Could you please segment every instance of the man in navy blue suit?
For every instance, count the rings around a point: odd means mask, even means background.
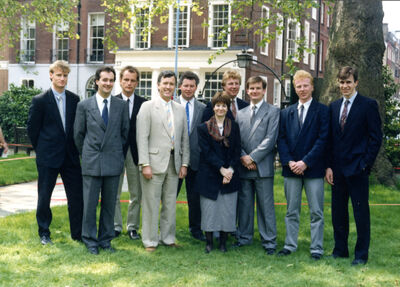
[[[381,145],[382,139],[381,121],[377,104],[375,100],[360,95],[356,90],[358,83],[358,74],[355,68],[347,66],[340,69],[338,76],[339,85],[342,98],[334,102],[329,106],[330,126],[330,134],[328,152],[328,165],[325,178],[332,187],[332,221],[334,232],[335,246],[332,254],[332,258],[349,257],[348,244],[349,225],[348,202],[349,197],[351,198],[357,233],[357,240],[355,248],[355,258],[352,262],[352,265],[366,264],[368,259],[368,252],[370,241],[370,215],[368,197],[369,199],[369,184],[368,177]]]
[[[36,215],[40,240],[43,245],[52,244],[49,227],[52,220],[52,213],[50,207],[51,196],[59,173],[63,181],[68,202],[68,207],[71,235],[72,239],[81,241],[83,202],[81,169],[78,151],[73,140],[73,128],[77,105],[80,99],[77,95],[65,89],[68,81],[68,75],[70,71],[68,64],[64,61],[56,61],[50,67],[50,79],[52,83],[52,87],[48,90],[34,97],[29,112],[28,122],[27,126],[28,134],[36,154],[36,159],[38,174],[38,199]]]
[[[310,250],[312,259],[319,260],[323,254],[323,242],[324,220],[323,214],[324,194],[325,156],[329,125],[328,108],[312,98],[313,86],[313,79],[310,73],[300,69],[294,76],[293,82],[299,101],[281,112],[281,116],[278,141],[278,149],[282,167],[282,174],[284,178],[284,187],[287,204],[287,211],[285,219],[286,229],[286,236],[284,248],[278,252],[278,256],[286,256],[297,250],[297,246],[301,206],[302,190],[304,186],[310,212],[311,224],[311,239]]]

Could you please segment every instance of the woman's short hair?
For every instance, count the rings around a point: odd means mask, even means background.
[[[221,92],[217,92],[212,98],[211,101],[213,109],[217,103],[222,103],[229,107],[231,103],[231,99],[227,94],[226,92],[222,91]]]

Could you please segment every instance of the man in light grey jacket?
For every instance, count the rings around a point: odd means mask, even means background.
[[[240,129],[242,150],[240,175],[242,183],[242,189],[238,195],[238,229],[237,236],[238,240],[234,246],[239,247],[251,244],[252,242],[254,230],[254,207],[255,195],[257,198],[257,221],[262,245],[268,255],[274,254],[276,249],[276,226],[273,191],[275,148],[278,132],[280,112],[278,108],[266,103],[263,99],[266,92],[266,84],[265,80],[258,76],[249,78],[246,84],[247,93],[251,101],[251,105],[239,111],[236,119]]]
[[[110,96],[115,80],[115,70],[110,67],[101,67],[96,72],[95,78],[97,91],[96,95],[79,103],[77,109],[74,127],[74,139],[78,150],[82,157],[83,192],[84,204],[82,231],[82,239],[90,254],[99,254],[99,247],[110,252],[116,252],[111,246],[111,241],[114,237],[114,220],[115,204],[120,175],[123,169],[124,161],[123,148],[127,140],[129,128],[128,105],[123,100]],[[101,192],[101,208],[98,235],[96,223],[96,209]]]

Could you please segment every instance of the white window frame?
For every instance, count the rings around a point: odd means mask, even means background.
[[[329,27],[330,27],[330,14],[328,10],[326,14],[327,15],[326,26]]]
[[[30,78],[23,78],[25,79],[21,79],[21,86],[24,86],[30,88],[34,88],[35,84],[35,83],[34,79]],[[32,86],[29,84],[32,83]]]
[[[260,75],[261,78],[265,80],[266,84],[266,89],[265,89],[266,91],[264,95],[263,96],[264,101],[267,102],[268,102],[268,97],[267,99],[268,91],[268,77],[264,76],[262,76]]]
[[[201,99],[210,100],[217,91],[221,91],[222,89],[222,87],[221,82],[222,84],[223,71],[219,72],[218,72],[213,75],[215,77],[207,82],[207,75],[210,75],[211,77],[212,72],[205,72],[204,75],[204,85],[202,90],[204,90],[204,94],[200,95],[202,96]],[[205,86],[208,82],[210,88],[208,88]],[[212,88],[213,84],[217,87],[214,89]],[[209,96],[205,97],[208,92]]]
[[[175,22],[176,8],[171,5],[169,9],[169,15],[168,42],[168,47],[173,48],[175,47],[175,32],[176,24]],[[182,45],[178,45],[178,47],[185,47],[185,48],[189,47],[190,43],[190,28],[191,14],[190,3],[180,4],[181,7],[185,7],[187,16],[186,21],[186,32],[184,32],[186,39],[186,43]],[[179,26],[181,26],[183,20],[182,15],[182,11],[181,10],[179,21],[180,22]]]
[[[137,37],[141,37],[139,30],[139,29],[143,29],[142,27],[138,27],[138,24],[143,24],[139,22],[136,22],[134,27],[132,22],[131,26],[131,30],[132,28],[133,33],[131,33],[130,44],[131,48],[137,50],[142,50],[149,49],[151,46],[151,35],[150,30],[148,31],[147,36],[147,42],[145,46],[146,47],[139,47],[137,40],[136,42]],[[146,8],[144,8],[148,11],[144,13],[150,13],[151,11],[151,6],[150,6]],[[149,23],[148,21],[147,25],[149,28],[151,25],[151,19],[148,19]],[[133,9],[133,15],[136,15],[134,8]],[[139,7],[142,9],[145,7]]]
[[[54,26],[53,39],[53,48],[52,59],[53,61],[57,60],[64,60],[68,62],[69,60],[70,52],[69,54],[70,43],[69,39],[68,34],[64,33],[69,30],[69,23],[63,22],[61,22],[61,23]],[[65,49],[63,48],[59,49],[58,42],[59,41],[63,40],[62,41],[66,40],[67,42],[67,48]],[[67,51],[67,59],[61,58],[61,59],[58,57],[58,53],[60,50],[62,54],[64,52],[62,51]],[[62,37],[58,37],[61,31],[67,37],[60,38]]]
[[[270,12],[269,7],[263,5],[261,11],[261,17],[262,19],[267,18],[269,18]],[[267,42],[266,42],[264,47],[260,47],[260,53],[264,55],[268,56],[269,43]],[[261,33],[261,40],[265,37],[263,36],[269,33],[269,26],[265,27],[263,33]]]
[[[286,58],[290,57],[289,56],[289,43],[290,41],[294,41],[294,54],[296,54],[298,49],[298,45],[296,41],[300,38],[300,23],[299,23],[292,19],[289,19],[287,23],[286,32],[287,30],[286,39]],[[290,34],[291,30],[290,32],[289,26],[293,23],[296,25],[295,28],[295,38],[293,39],[289,38]],[[293,57],[294,61],[298,62],[298,57]]]
[[[312,6],[311,16],[313,20],[317,20],[317,8],[313,7]],[[314,0],[315,3],[317,3],[317,0]]]
[[[88,27],[87,52],[88,50],[87,57],[87,62],[90,63],[104,63],[105,57],[104,41],[105,29],[105,14],[103,13],[88,13]],[[103,42],[103,59],[101,60],[97,60],[98,56],[96,56],[96,60],[91,60],[92,50],[93,52],[92,41],[94,39],[101,39]],[[91,25],[92,21],[92,17],[97,16],[99,16],[102,15],[102,22],[104,23],[95,23],[98,24],[103,24],[103,37],[92,37],[91,34],[91,27],[101,27],[101,25]],[[96,51],[101,51],[100,49],[96,49]]]
[[[273,98],[273,105],[279,107],[280,109],[281,103],[281,85],[279,81],[280,80],[274,79],[274,83]]]
[[[150,71],[141,71],[140,74],[140,79],[135,91],[141,96],[147,99],[151,99],[152,87],[153,89],[152,83],[153,71],[149,70]],[[149,94],[143,93],[143,91],[149,91]],[[149,77],[145,76],[145,74],[149,74],[151,76]]]
[[[208,47],[214,49],[219,49],[224,47],[215,47],[213,43],[213,38],[214,32],[213,34],[214,28],[213,24],[214,16],[214,6],[219,5],[227,5],[228,7],[228,25],[230,28],[231,22],[231,7],[230,3],[226,1],[216,0],[215,1],[211,0],[209,3],[209,16],[208,37]],[[227,43],[227,47],[230,47],[231,41],[231,33],[230,30],[227,34],[227,40],[226,38]]]
[[[325,9],[325,5],[326,4],[322,3],[320,8],[321,10],[320,18],[320,22],[323,26],[324,25],[324,21]]]
[[[316,61],[315,56],[316,58],[315,53],[315,52],[310,54],[310,70],[315,70],[315,59]],[[311,47],[314,51],[315,49],[316,38],[316,34],[315,32],[311,32]]]
[[[275,58],[279,60],[282,60],[283,42],[283,35],[284,31],[280,32],[280,35],[278,31],[276,31],[275,42]],[[281,14],[279,14],[277,15],[278,19],[282,20],[283,18]]]
[[[322,71],[323,63],[323,54],[324,46],[324,42],[322,39],[319,45],[319,71]]]
[[[285,101],[289,100],[290,102],[291,94],[291,80],[289,79],[285,79],[284,84],[285,82],[285,90],[286,96]]]
[[[307,49],[309,49],[310,45],[310,23],[309,21],[305,21],[304,24],[304,29],[305,47]],[[303,63],[308,65],[309,63],[309,55],[310,53],[306,50],[304,50],[303,59]]]
[[[36,25],[35,21],[30,21],[28,22],[26,18],[22,18],[21,21],[21,28],[22,26],[20,37],[20,61],[27,64],[31,63],[35,63],[36,55]],[[30,33],[33,29],[35,34],[33,38],[30,37]],[[29,46],[33,43],[33,47],[29,48],[28,50]],[[27,55],[29,58],[27,61],[25,58]],[[25,51],[28,51],[28,54],[25,53]]]

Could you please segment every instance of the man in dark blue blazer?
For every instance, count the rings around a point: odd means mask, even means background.
[[[352,265],[366,264],[368,259],[368,252],[370,241],[370,216],[368,199],[369,195],[369,184],[368,177],[381,145],[382,139],[381,121],[376,100],[361,96],[356,90],[358,83],[358,75],[356,69],[347,66],[342,68],[338,74],[339,85],[342,98],[332,103],[329,107],[330,126],[328,156],[328,167],[326,171],[326,181],[332,185],[332,221],[334,232],[335,246],[332,254],[332,258],[343,257],[349,257],[348,244],[349,225],[348,202],[349,197],[351,198],[357,233],[357,242],[355,248],[355,258],[352,262]]]
[[[82,219],[83,204],[82,189],[82,181],[79,154],[75,146],[73,139],[73,127],[77,105],[80,97],[65,89],[68,81],[68,76],[70,69],[67,63],[63,61],[56,61],[50,67],[50,78],[52,86],[49,90],[34,97],[30,108],[27,126],[28,134],[36,154],[36,159],[38,174],[38,202],[36,215],[40,240],[43,245],[52,244],[49,227],[52,220],[52,213],[50,207],[51,196],[59,173],[63,181],[68,202],[68,207],[71,235],[72,239],[81,241]]]
[[[235,120],[237,112],[238,111],[248,106],[250,104],[236,97],[240,90],[241,80],[241,76],[238,71],[234,70],[227,70],[223,75],[222,82],[221,84],[223,89],[230,97],[232,101],[231,105],[228,110],[227,117],[231,119],[231,120]],[[204,110],[202,118],[202,122],[209,120],[214,114],[213,108],[211,102],[209,102]]]
[[[313,86],[313,79],[310,73],[300,69],[294,76],[293,82],[300,102],[290,106],[281,112],[281,117],[278,141],[278,149],[282,166],[282,174],[284,178],[284,188],[287,201],[287,211],[285,219],[286,229],[286,236],[284,248],[277,255],[286,256],[297,250],[297,245],[301,206],[302,190],[304,186],[310,212],[311,224],[311,239],[310,250],[312,259],[319,260],[323,254],[323,242],[324,220],[323,214],[324,194],[325,156],[329,125],[328,108],[312,98]]]

